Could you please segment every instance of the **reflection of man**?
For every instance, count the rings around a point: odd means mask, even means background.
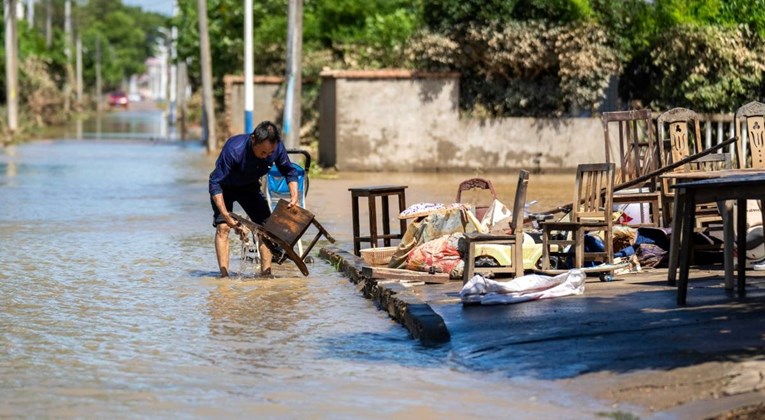
[[[241,235],[249,234],[246,228],[234,220],[230,214],[234,202],[238,202],[253,222],[263,225],[270,214],[270,207],[261,190],[260,178],[265,175],[274,164],[287,180],[290,193],[289,208],[298,203],[297,172],[291,163],[276,126],[271,121],[264,121],[258,125],[251,134],[241,134],[229,138],[223,147],[209,178],[209,189],[214,215],[213,224],[216,228],[215,247],[221,277],[228,277],[229,249],[228,237],[231,226]],[[261,275],[270,275],[272,254],[262,237],[260,241],[261,265]]]

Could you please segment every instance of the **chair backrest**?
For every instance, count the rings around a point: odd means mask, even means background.
[[[512,231],[518,238],[518,235],[522,235],[525,212],[526,195],[530,173],[525,170],[520,170],[514,201],[511,225]]]
[[[660,138],[658,142],[663,163],[666,165],[679,161],[703,150],[699,117],[697,113],[687,108],[674,108],[659,115],[657,119],[657,124],[659,127],[659,133],[665,132],[666,138]],[[679,167],[674,171],[687,171],[691,169],[691,165],[687,165]]]
[[[765,104],[755,101],[753,101],[739,108],[736,113],[735,118],[735,125],[737,141],[736,145],[738,168],[744,168],[748,167],[761,169],[765,167]],[[741,128],[742,124],[746,124],[746,143],[744,143],[744,139]]]
[[[480,190],[486,190],[490,192],[493,201],[497,196],[495,190],[491,181],[483,178],[473,178],[464,181],[459,184],[455,203],[460,203],[462,198],[462,192],[475,189]],[[484,204],[473,203],[477,219],[481,220],[491,204],[491,202]]]
[[[662,166],[660,149],[654,135],[652,116],[650,109],[625,111],[606,112],[601,115],[605,141],[606,163],[617,163],[616,182],[622,183],[627,182],[653,172]],[[657,184],[654,178],[653,185]]]
[[[579,164],[577,169],[574,198],[571,215],[571,222],[580,222],[584,220],[595,220],[604,221],[610,225],[612,223],[614,178],[615,174],[615,163],[599,163],[597,164]]]

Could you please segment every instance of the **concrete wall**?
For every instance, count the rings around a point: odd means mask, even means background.
[[[322,73],[320,121],[319,162],[325,166],[334,166],[340,170],[375,171],[379,170],[408,171],[458,170],[469,171],[479,168],[485,171],[497,171],[522,168],[549,171],[565,171],[573,169],[580,163],[605,161],[602,125],[597,118],[540,119],[528,118],[509,118],[485,120],[462,117],[459,111],[459,74],[416,73],[402,70],[382,70],[377,71],[329,71]]]
[[[279,98],[278,94],[284,78],[275,76],[254,76],[254,97],[253,120],[255,125],[264,120],[276,121],[281,119],[283,110],[283,99]],[[244,132],[244,76],[236,76],[230,75],[224,77],[225,91],[225,114],[226,138]]]

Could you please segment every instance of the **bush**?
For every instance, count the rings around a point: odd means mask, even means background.
[[[655,84],[650,91],[649,99],[652,107],[662,109],[679,106],[687,107],[703,112],[728,112],[747,102],[760,96],[765,66],[765,50],[761,38],[744,27],[740,28],[725,28],[718,26],[707,26],[703,27],[684,25],[672,29],[657,39],[650,53],[650,66],[644,66],[643,73],[652,72],[662,76],[654,79]]]
[[[545,116],[566,114],[575,109],[593,111],[599,106],[612,75],[617,74],[620,68],[616,53],[609,43],[605,31],[594,23],[579,23],[563,26],[552,26],[543,21],[525,21],[492,26],[472,26],[467,29],[463,39],[450,39],[439,34],[425,33],[415,38],[410,46],[410,55],[420,57],[413,61],[418,67],[436,71],[454,70],[462,74],[462,107],[489,116]]]

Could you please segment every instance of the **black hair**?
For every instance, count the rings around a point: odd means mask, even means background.
[[[254,146],[263,143],[264,141],[268,141],[273,144],[278,144],[281,140],[279,130],[275,124],[270,121],[263,121],[256,126],[250,136],[251,145]]]

